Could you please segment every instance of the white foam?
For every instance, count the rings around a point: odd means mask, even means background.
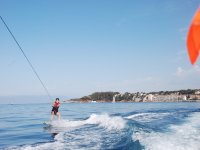
[[[101,126],[109,130],[115,129],[120,130],[124,128],[125,127],[126,121],[122,119],[124,118],[120,117],[117,116],[113,117],[112,117],[107,114],[98,115],[94,114],[92,114],[89,119],[86,120],[87,124],[99,124],[99,126]]]
[[[76,149],[83,150],[87,149],[81,146],[82,144],[87,145],[88,145],[92,142],[95,141],[96,143],[97,144],[93,145],[92,149],[100,149],[102,143],[100,139],[101,139],[98,134],[94,134],[93,136],[88,136],[87,133],[83,135],[79,134],[74,134],[66,133],[68,134],[62,133],[60,133],[55,136],[55,141],[53,142],[46,143],[42,144],[32,145],[27,145],[20,147],[19,146],[13,147],[8,148],[7,150],[57,150],[72,149]]]
[[[48,143],[40,144],[32,146],[33,145],[29,145],[20,147],[11,147],[6,150],[56,150],[54,149],[59,150],[63,150],[65,147],[64,143],[62,143],[59,141],[54,141],[56,142]]]
[[[52,121],[51,124],[53,127],[62,128],[70,129],[73,128],[81,126],[85,124],[85,123],[84,119],[83,121],[80,120],[76,121],[62,120],[55,120],[57,121]]]
[[[169,127],[170,131],[168,132],[163,133],[157,132],[152,132],[148,133],[144,131],[141,129],[137,132],[135,134],[134,132],[132,137],[134,141],[137,140],[139,140],[141,144],[145,146],[145,149],[150,150],[199,150],[200,148],[200,142],[199,144],[200,138],[200,113],[194,113],[185,121],[187,122],[181,125],[172,125]]]
[[[106,114],[96,115],[98,114],[92,114],[88,119],[84,120],[75,121],[63,120],[59,120],[61,121],[56,120],[51,122],[52,128],[63,128],[64,130],[55,136],[54,140],[56,141],[48,143],[33,145],[27,145],[20,147],[11,147],[7,149],[12,150],[54,150],[54,149],[58,150],[62,150],[66,148],[72,149],[85,149],[84,147],[82,148],[81,145],[85,145],[89,146],[91,143],[95,143],[88,149],[101,149],[101,144],[105,141],[102,141],[101,134],[94,130],[84,130],[84,132],[79,132],[79,134],[69,133],[71,132],[66,132],[64,131],[69,131],[69,129],[73,129],[71,131],[74,129],[87,124],[93,124],[98,125],[106,129],[105,133],[108,130],[120,130],[124,128],[126,123],[126,121],[121,117],[113,117]],[[88,135],[92,135],[93,136],[88,136]]]
[[[78,127],[82,126],[86,124],[98,124],[98,125],[107,129],[110,130],[114,129],[119,130],[123,129],[125,127],[126,121],[121,117],[117,117],[119,116],[112,117],[107,114],[103,114],[99,115],[95,114],[91,114],[89,118],[85,120],[73,121],[64,120],[56,121],[52,121],[51,124],[53,127],[64,128],[69,129]]]
[[[130,119],[141,122],[148,122],[161,119],[166,116],[170,115],[170,113],[141,113],[137,114],[131,115],[127,117],[124,118]]]

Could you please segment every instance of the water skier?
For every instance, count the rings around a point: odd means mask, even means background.
[[[60,103],[59,98],[55,98],[57,99],[52,103],[52,108],[53,106],[51,113],[51,122],[54,118],[54,115],[57,115],[58,116],[58,120],[60,120],[61,116],[59,111],[58,113],[59,106],[60,108]]]

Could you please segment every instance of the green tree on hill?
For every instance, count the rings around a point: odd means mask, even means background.
[[[116,94],[120,94],[117,92],[96,92],[90,95],[91,99],[96,101],[97,100],[107,100],[112,101],[113,100],[113,96]]]

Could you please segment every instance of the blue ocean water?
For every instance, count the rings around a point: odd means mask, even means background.
[[[55,117],[55,121],[51,122],[51,127],[44,126],[43,122],[50,119],[51,104],[16,104],[12,105],[2,104],[0,111],[0,149],[13,150],[68,150],[81,149],[85,150],[92,149],[96,150],[100,149],[139,150],[143,149],[152,150],[200,150],[200,103],[87,103],[83,104],[77,103],[63,103],[60,108],[62,119],[63,120],[57,121]]]

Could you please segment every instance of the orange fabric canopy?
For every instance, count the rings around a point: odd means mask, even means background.
[[[193,65],[196,61],[199,55],[200,49],[200,6],[196,13],[193,19],[189,29],[187,40],[187,44],[188,52],[190,60],[190,61]]]

